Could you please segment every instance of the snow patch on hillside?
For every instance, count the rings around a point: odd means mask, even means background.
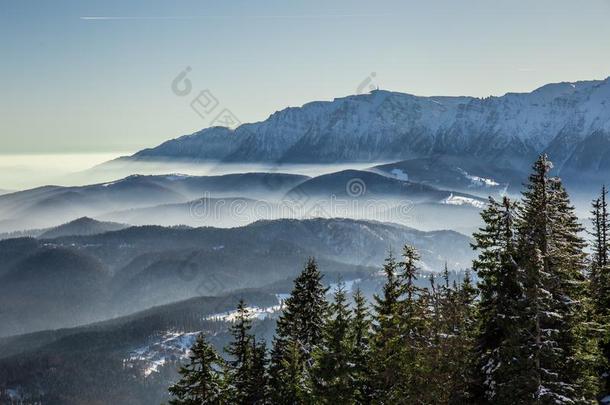
[[[264,320],[265,319],[272,316],[281,310],[282,306],[283,305],[279,304],[274,306],[262,308],[258,307],[246,307],[247,313],[247,317],[250,319]],[[221,313],[217,313],[206,317],[205,320],[218,321],[233,322],[237,321],[238,311],[234,310]]]
[[[442,201],[443,204],[454,205],[470,205],[476,208],[482,209],[485,207],[485,203],[481,201],[472,198],[461,196],[457,196],[451,193],[449,197]]]
[[[403,170],[396,168],[390,172],[396,179],[404,181],[408,181],[410,179],[409,178],[408,174],[403,171]]]
[[[125,365],[133,367],[138,365],[142,366],[143,372],[146,377],[154,372],[158,372],[161,367],[169,361],[181,361],[188,358],[191,346],[195,343],[197,336],[206,331],[186,332],[168,331],[157,340],[132,350],[125,361]],[[246,308],[248,312],[248,318],[254,320],[263,320],[267,318],[276,316],[281,312],[284,302],[291,294],[276,294],[278,304],[267,307],[260,307],[254,306]],[[236,322],[238,313],[236,310],[209,315],[204,318],[205,320],[227,322]],[[353,290],[354,286],[362,280],[359,279],[343,281],[344,289],[349,292]],[[339,283],[332,283],[329,287],[330,294],[338,289]]]
[[[142,362],[145,364],[143,371],[145,376],[149,376],[151,373],[156,372],[168,361],[182,360],[188,357],[191,348],[200,332],[189,332],[189,333],[169,331],[163,335],[159,341],[137,348],[131,352],[125,362],[128,365],[133,365]]]
[[[280,312],[282,311],[284,303],[290,296],[290,294],[276,294],[277,304],[269,307],[247,306],[246,309],[248,318],[254,320],[262,320],[276,316]],[[234,322],[237,320],[238,312],[237,310],[233,310],[220,313],[216,313],[205,317],[204,320],[215,321]],[[349,292],[353,290],[355,284],[359,283],[362,279],[346,280],[342,282],[345,291]],[[334,293],[338,288],[340,284],[339,282],[329,284],[329,293]]]
[[[472,186],[479,187],[495,187],[500,185],[500,184],[492,179],[478,176],[472,175],[468,173],[464,170],[460,168],[457,169],[467,178],[471,181],[472,185]]]
[[[276,314],[281,311],[285,300],[291,295],[287,294],[276,294],[277,304],[272,306],[266,307],[250,306],[246,307],[248,319],[252,319],[263,320]],[[233,322],[237,320],[238,310],[233,310],[220,313],[216,313],[205,317],[204,320],[218,321]]]

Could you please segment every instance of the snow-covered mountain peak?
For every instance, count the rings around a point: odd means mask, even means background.
[[[383,90],[375,90],[369,93],[307,103],[300,107],[290,107],[274,113],[265,121],[243,125],[234,130],[218,127],[206,129],[189,136],[169,141],[155,148],[139,152],[132,158],[139,159],[163,158],[215,160],[238,162],[332,163],[358,161],[386,161],[428,157],[436,154],[462,156],[492,161],[496,164],[507,166],[528,161],[545,150],[562,166],[570,157],[579,142],[583,142],[593,134],[610,132],[610,89],[609,78],[604,80],[555,83],[543,86],[529,93],[508,93],[503,96],[486,98],[437,96],[425,97]]]

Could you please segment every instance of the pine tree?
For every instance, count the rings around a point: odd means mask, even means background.
[[[610,223],[607,200],[607,190],[603,185],[600,195],[592,204],[593,207],[592,214],[593,231],[592,258],[590,266],[590,273],[589,278],[591,282],[590,290],[592,291],[597,314],[602,318],[606,318],[610,316],[610,261],[609,263],[610,250],[609,239]]]
[[[250,367],[248,371],[248,376],[246,390],[246,403],[254,405],[258,405],[267,404],[269,399],[268,384],[269,384],[267,370],[267,350],[265,341],[257,342],[255,337],[253,336],[251,340],[251,354]]]
[[[401,276],[404,282],[403,293],[406,297],[403,303],[404,310],[409,311],[415,310],[413,306],[416,301],[417,296],[421,289],[416,286],[417,275],[418,269],[416,265],[420,258],[419,254],[415,248],[406,244],[403,248],[402,258],[404,259],[399,264],[401,271]]]
[[[410,403],[415,400],[425,403],[426,386],[425,375],[429,375],[430,364],[423,362],[422,349],[425,345],[426,313],[429,306],[427,295],[416,284],[418,270],[416,264],[419,258],[417,251],[409,246],[404,246],[401,263],[397,263],[391,254],[384,265],[386,279],[382,296],[375,296],[373,332],[371,351],[371,377],[373,388],[373,403]]]
[[[330,306],[329,316],[324,326],[322,339],[319,345],[315,348],[314,353],[315,364],[312,370],[311,382],[313,387],[313,395],[315,403],[326,404],[352,404],[355,400],[355,394],[352,383],[354,376],[352,357],[353,343],[350,334],[350,328],[352,321],[352,316],[343,283],[341,281],[334,294],[334,299]]]
[[[274,338],[269,369],[269,380],[271,393],[271,397],[275,403],[282,404],[298,403],[297,401],[300,395],[299,388],[304,383],[303,368],[303,363],[300,348],[300,344],[296,338],[297,330],[296,324],[298,321],[298,308],[295,302],[294,294],[283,303],[283,310],[281,315],[277,322],[276,331]]]
[[[474,360],[469,377],[471,381],[469,392],[471,400],[481,403],[505,404],[524,403],[531,399],[531,392],[523,387],[525,384],[519,381],[523,378],[523,371],[529,368],[527,356],[519,329],[525,298],[525,292],[523,288],[524,271],[518,266],[515,236],[515,218],[517,205],[506,197],[500,202],[490,197],[488,207],[481,214],[484,224],[473,236],[474,240],[473,247],[480,253],[473,263],[473,269],[478,273],[480,298],[478,309],[478,321]]]
[[[559,271],[558,278],[560,283],[559,302],[566,314],[565,319],[566,328],[560,336],[563,345],[567,354],[564,367],[565,379],[576,382],[575,396],[593,401],[600,389],[600,380],[597,371],[601,366],[603,358],[599,349],[600,333],[600,324],[593,316],[595,304],[589,295],[590,286],[586,277],[587,256],[585,252],[586,242],[580,236],[584,229],[575,213],[567,192],[559,179],[553,179],[551,186],[557,212],[556,227],[556,235],[554,249],[551,253],[558,266]]]
[[[450,353],[448,328],[449,310],[454,310],[449,301],[451,290],[449,283],[449,273],[446,263],[442,275],[443,282],[438,286],[433,273],[429,278],[429,287],[420,290],[418,299],[421,307],[422,319],[417,334],[418,338],[415,342],[410,336],[404,339],[409,342],[410,352],[415,352],[416,356],[411,365],[405,370],[405,375],[410,377],[410,386],[425,387],[424,390],[416,391],[412,389],[404,393],[413,399],[425,403],[448,403],[448,392],[452,384],[450,380],[453,359],[461,353]]]
[[[416,381],[419,386],[424,386],[424,390],[411,392],[411,397],[423,403],[433,403],[454,404],[471,403],[468,393],[470,377],[467,371],[471,366],[474,341],[474,326],[476,313],[475,300],[477,293],[467,272],[462,283],[449,283],[449,271],[445,265],[442,284],[437,285],[434,276],[430,276],[430,287],[419,292],[424,320],[420,327],[420,336],[416,349],[417,366],[415,370],[417,377]]]
[[[354,301],[353,318],[350,332],[353,344],[351,359],[353,366],[353,373],[352,388],[355,395],[355,404],[369,404],[372,399],[372,383],[369,376],[370,352],[371,328],[371,320],[366,299],[358,287],[355,292],[353,297]]]
[[[219,371],[223,366],[223,361],[213,348],[207,343],[203,334],[199,334],[189,356],[190,363],[181,367],[179,371],[182,378],[168,389],[173,398],[169,402],[170,405],[189,405],[212,404],[222,404],[222,379]]]
[[[525,388],[530,391],[534,400],[543,403],[575,403],[594,400],[596,392],[596,377],[591,374],[595,368],[592,364],[597,363],[597,354],[591,351],[593,337],[585,327],[583,316],[586,312],[585,282],[584,278],[585,266],[584,242],[578,234],[582,231],[561,181],[548,175],[553,164],[543,154],[536,162],[526,190],[523,194],[523,204],[517,227],[519,235],[519,253],[521,264],[526,270],[524,282],[526,301],[521,323],[522,329],[521,335],[526,342],[525,348],[532,363],[524,375],[526,381]]]
[[[599,197],[593,201],[592,220],[593,226],[592,237],[593,235],[592,254],[592,258],[589,273],[589,290],[591,293],[593,304],[592,312],[589,316],[590,320],[598,323],[602,334],[600,338],[600,347],[604,358],[601,366],[600,373],[604,378],[603,394],[606,395],[610,394],[610,370],[607,368],[610,363],[610,265],[608,261],[610,247],[608,243],[608,234],[610,222],[608,211],[607,196],[607,191],[605,186],[603,186]]]
[[[261,357],[261,348],[256,346],[255,338],[250,332],[252,327],[252,323],[247,308],[242,298],[239,302],[237,307],[236,318],[230,328],[230,332],[232,336],[232,342],[224,349],[231,359],[227,363],[227,370],[225,377],[227,387],[225,397],[229,403],[248,405],[258,403],[264,399],[264,395],[261,394],[261,387],[264,393],[264,386],[259,386],[262,377],[264,383],[264,373],[265,349],[263,345],[262,360]],[[257,375],[261,370],[261,361],[262,363],[262,375]]]
[[[399,323],[401,347],[400,352],[400,360],[401,368],[399,368],[402,380],[399,390],[401,398],[411,400],[418,398],[424,399],[429,392],[426,388],[426,379],[432,372],[430,364],[421,360],[424,354],[424,348],[426,344],[426,334],[429,305],[428,294],[416,284],[418,271],[417,264],[420,258],[419,254],[413,246],[404,245],[402,255],[402,259],[399,265],[402,298],[399,302]]]
[[[593,229],[592,234],[594,238],[592,249],[593,253],[592,255],[591,272],[590,277],[594,284],[593,288],[598,305],[603,305],[603,292],[602,288],[605,283],[604,276],[607,271],[609,250],[608,241],[608,228],[610,224],[607,202],[606,203],[607,193],[605,186],[603,186],[599,197],[594,200],[592,204],[592,219]]]
[[[472,282],[470,273],[466,272],[463,280],[459,287],[447,302],[455,308],[455,317],[449,324],[448,332],[449,350],[445,352],[452,359],[447,363],[451,364],[450,375],[448,379],[451,383],[448,388],[448,404],[460,404],[470,401],[469,388],[472,379],[469,371],[475,363],[475,359],[473,355],[475,342],[477,313],[476,300],[478,293]]]
[[[296,404],[307,404],[311,403],[311,393],[309,392],[308,379],[304,376],[302,352],[298,340],[290,340],[286,342],[283,356],[280,358],[278,368],[281,367],[281,376],[275,378],[273,373],[278,372],[272,369],[270,374],[271,380],[271,403],[291,405]],[[280,377],[281,379],[282,387],[277,386]]]
[[[228,370],[226,377],[228,385],[230,401],[239,404],[243,404],[246,394],[246,388],[248,376],[248,371],[250,359],[250,337],[249,332],[251,328],[251,321],[248,317],[248,311],[242,298],[237,305],[236,319],[230,327],[230,333],[233,339],[224,351],[233,358],[227,362]]]
[[[304,403],[307,398],[307,383],[313,362],[312,354],[315,347],[321,342],[324,320],[327,315],[328,305],[325,298],[327,290],[322,283],[322,276],[314,259],[309,259],[302,273],[296,278],[291,296],[284,303],[283,313],[278,320],[271,356],[270,375],[270,384],[274,403],[285,404]]]
[[[372,394],[374,403],[392,403],[398,400],[400,386],[402,382],[402,377],[398,371],[402,369],[401,349],[400,310],[401,284],[397,273],[398,263],[390,251],[383,268],[386,279],[381,295],[374,295],[374,313],[373,332],[371,348],[370,367],[372,385],[373,390]]]

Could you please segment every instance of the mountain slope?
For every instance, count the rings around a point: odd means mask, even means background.
[[[330,218],[339,217],[372,220],[396,223],[426,231],[442,229],[450,229],[470,235],[480,225],[480,210],[486,205],[486,200],[472,194],[457,191],[440,189],[429,184],[409,181],[400,176],[396,176],[381,170],[373,169],[369,171],[347,170],[316,177],[306,181],[291,190],[283,201],[285,207],[290,207],[295,218],[320,217]]]
[[[238,198],[227,197],[223,198],[202,198],[184,203],[158,205],[151,207],[137,208],[117,211],[102,215],[101,219],[136,225],[150,225],[173,226],[177,225],[200,226],[229,227],[242,226],[260,219],[274,219],[281,218],[282,211],[280,205],[275,203],[245,198]]]
[[[107,287],[110,281],[110,275],[100,261],[90,255],[71,248],[56,248],[40,246],[15,262],[0,278],[0,335],[24,331],[46,329],[54,325],[76,325],[96,320],[100,305],[106,301]]]
[[[0,196],[0,232],[8,232],[26,229],[52,227],[84,216],[93,217],[114,211],[147,207],[164,204],[184,203],[197,198],[212,197],[221,197],[268,198],[281,196],[289,190],[309,178],[305,176],[279,173],[245,173],[216,176],[155,175],[134,175],[112,182],[74,187],[47,186]]]
[[[286,196],[296,199],[305,196],[317,196],[329,198],[333,196],[344,198],[375,199],[401,200],[410,201],[415,203],[424,202],[440,202],[448,198],[453,194],[480,201],[477,197],[439,189],[433,186],[385,176],[374,172],[354,170],[345,170],[338,172],[319,176],[306,181],[293,188]]]
[[[168,400],[167,387],[176,376],[177,364],[170,361],[161,372],[146,376],[142,371],[143,365],[129,360],[133,350],[155,342],[158,337],[170,331],[197,331],[202,330],[215,334],[209,339],[219,349],[226,345],[229,339],[226,323],[206,319],[205,316],[234,309],[241,297],[250,303],[264,306],[277,304],[277,298],[273,294],[246,291],[221,297],[199,297],[165,306],[161,306],[120,318],[71,329],[52,330],[0,339],[0,394],[4,394],[4,389],[13,389],[45,396],[41,403],[58,404],[123,404],[127,405],[164,403]],[[257,323],[253,329],[259,336],[274,329],[272,322],[263,321]]]
[[[91,235],[120,230],[129,226],[127,225],[114,222],[102,222],[86,217],[82,217],[73,221],[48,230],[39,235],[38,237],[45,239],[67,236],[78,236]]]
[[[452,269],[469,268],[473,256],[469,238],[453,231],[425,232],[394,224],[344,219],[320,219],[261,221],[238,228],[200,228],[145,226],[86,236],[69,236],[51,239],[11,239],[0,242],[0,336],[37,330],[71,326],[87,321],[92,322],[195,296],[224,294],[242,288],[255,288],[294,278],[308,257],[315,256],[329,279],[376,272],[390,247],[398,251],[404,243],[412,244],[420,250],[422,257],[421,269],[436,271],[441,269],[446,260]]]
[[[217,127],[207,129],[163,143],[157,147],[141,151],[126,160],[168,159],[217,160],[236,162],[335,162],[398,160],[427,157],[437,154],[475,157],[502,167],[510,167],[531,161],[533,156],[547,150],[560,167],[570,167],[579,146],[596,134],[608,134],[610,130],[610,77],[604,80],[549,84],[529,93],[509,93],[500,97],[475,98],[471,97],[422,97],[387,91],[374,91],[369,94],[339,98],[329,102],[312,102],[298,108],[289,108],[275,113],[263,122],[243,125],[235,130]]]
[[[407,160],[375,166],[368,170],[398,179],[411,181],[425,184],[440,188],[476,194],[481,197],[500,194],[506,191],[510,185],[520,184],[525,180],[519,172],[499,168],[490,163],[485,164],[467,157],[461,158],[442,155],[436,155],[431,157]]]

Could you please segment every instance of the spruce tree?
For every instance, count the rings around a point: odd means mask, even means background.
[[[422,321],[418,333],[418,339],[415,343],[410,337],[405,339],[411,346],[416,343],[415,351],[417,356],[405,374],[411,378],[410,385],[425,387],[425,389],[418,392],[413,390],[404,394],[414,399],[420,400],[424,403],[447,403],[448,399],[447,393],[452,385],[450,379],[453,359],[460,353],[450,353],[448,330],[449,310],[455,310],[448,301],[451,296],[451,289],[449,285],[447,264],[446,263],[442,275],[443,282],[438,286],[433,273],[429,278],[429,287],[422,289],[419,293],[419,298],[422,311]]]
[[[246,403],[256,405],[268,404],[269,396],[267,366],[267,349],[265,341],[257,342],[255,337],[253,336],[251,340],[251,346],[250,351],[251,355],[250,366],[248,370],[248,376],[246,388]]]
[[[236,318],[230,328],[230,333],[233,339],[225,349],[230,358],[227,362],[227,371],[225,375],[226,385],[226,397],[229,403],[240,404],[253,404],[255,399],[253,397],[259,396],[258,391],[259,387],[252,380],[258,378],[253,372],[255,356],[259,355],[256,351],[255,340],[251,333],[252,322],[249,316],[248,310],[242,298],[237,305]]]
[[[593,228],[592,235],[594,238],[592,246],[593,251],[591,265],[591,279],[594,283],[593,289],[596,293],[596,300],[600,301],[599,304],[602,304],[601,300],[602,294],[601,287],[604,283],[603,280],[606,266],[608,265],[609,248],[608,243],[608,228],[610,224],[607,202],[607,190],[603,185],[600,195],[592,203],[592,222]]]
[[[309,380],[304,376],[302,352],[298,340],[288,340],[284,348],[284,354],[279,360],[278,368],[281,367],[281,373],[279,377],[275,377],[276,369],[271,369],[270,375],[271,403],[288,405],[299,404],[307,404],[311,403],[311,393],[308,386]],[[284,385],[281,387],[277,385],[279,381]]]
[[[463,280],[459,287],[452,295],[453,299],[447,301],[455,308],[454,319],[450,322],[447,335],[449,350],[445,352],[448,357],[447,361],[451,366],[449,378],[450,383],[448,389],[448,403],[455,404],[467,403],[470,399],[469,388],[472,381],[469,373],[476,361],[473,354],[475,344],[477,311],[476,300],[478,293],[472,282],[470,273],[466,272]]]
[[[600,332],[600,322],[593,316],[595,304],[589,293],[590,285],[586,277],[587,256],[585,252],[586,242],[580,235],[585,231],[580,223],[570,202],[568,194],[559,179],[555,178],[551,183],[551,190],[554,196],[557,213],[556,236],[552,256],[559,268],[558,280],[561,284],[558,296],[560,303],[566,314],[565,318],[566,326],[560,338],[567,354],[564,368],[565,378],[576,382],[575,397],[593,402],[600,389],[600,382],[598,371],[603,361],[601,354],[599,343],[602,336]]]
[[[426,315],[429,305],[426,294],[416,284],[418,270],[416,264],[419,258],[417,251],[409,246],[405,246],[399,264],[391,254],[384,265],[386,280],[381,297],[375,295],[373,331],[371,350],[371,371],[373,403],[410,403],[415,400],[426,402],[426,367],[431,366],[423,361],[422,348],[425,344]]]
[[[401,284],[397,273],[398,263],[390,251],[383,268],[386,279],[382,289],[382,295],[374,295],[374,316],[370,363],[370,369],[372,385],[373,403],[392,403],[399,399],[399,390],[403,379],[399,372],[402,368],[401,350],[402,348],[400,322],[400,300],[402,292]]]
[[[610,222],[608,211],[607,196],[607,191],[605,186],[603,186],[599,197],[593,201],[592,219],[593,231],[592,255],[589,273],[589,288],[593,302],[593,309],[590,317],[599,324],[602,334],[600,338],[600,347],[604,358],[600,370],[600,375],[604,376],[603,387],[603,395],[610,395],[610,370],[607,368],[610,363],[610,267],[608,262],[610,247],[608,243],[608,234]]]
[[[592,291],[595,304],[596,313],[601,317],[607,320],[610,315],[610,265],[609,261],[610,251],[609,239],[610,220],[608,211],[607,196],[607,191],[605,186],[603,186],[599,197],[593,201],[592,220],[593,230],[591,233],[593,237],[592,250],[592,256],[590,265],[589,278],[591,283],[590,290]]]
[[[478,258],[473,261],[473,268],[478,276],[478,286],[480,297],[478,308],[478,324],[475,342],[475,353],[469,376],[470,383],[469,394],[472,401],[483,403],[504,404],[523,403],[531,400],[531,392],[520,381],[523,377],[523,371],[529,368],[528,354],[523,347],[522,336],[519,329],[525,298],[525,292],[523,288],[524,272],[517,264],[517,258],[515,230],[515,220],[517,205],[505,196],[500,203],[491,197],[486,208],[481,215],[485,225],[473,234],[474,242],[472,247],[478,251]]]
[[[352,382],[355,399],[355,404],[369,404],[372,399],[372,383],[370,379],[369,370],[370,359],[371,321],[368,306],[366,299],[358,287],[355,292],[353,297],[354,301],[353,318],[350,332],[353,345],[351,359],[353,366],[353,377]]]
[[[354,365],[352,357],[353,344],[350,334],[350,327],[352,323],[352,316],[343,283],[340,282],[334,294],[334,299],[330,306],[329,316],[324,326],[322,339],[319,345],[315,348],[314,353],[315,364],[312,370],[311,381],[315,403],[326,404],[350,404],[355,402],[355,395],[353,383],[354,375]]]
[[[472,365],[474,338],[474,325],[476,313],[475,300],[477,293],[467,272],[462,283],[449,283],[447,266],[444,267],[442,284],[437,285],[432,274],[430,278],[430,286],[420,292],[421,310],[424,315],[424,321],[421,325],[420,339],[417,345],[417,380],[426,390],[412,392],[411,396],[424,403],[433,403],[454,404],[471,403],[468,393],[470,377],[467,372]]]
[[[523,203],[518,222],[519,254],[521,265],[526,269],[524,282],[526,304],[520,322],[521,332],[531,365],[523,375],[526,379],[524,388],[529,391],[534,401],[542,403],[577,403],[594,400],[597,388],[596,377],[592,374],[598,361],[597,353],[591,352],[593,335],[585,326],[583,317],[586,313],[584,243],[579,234],[582,230],[560,180],[549,176],[552,165],[546,156],[542,155],[535,164],[526,189],[523,194]]]
[[[426,376],[432,373],[430,365],[421,360],[427,343],[426,334],[429,305],[429,295],[424,293],[425,291],[416,285],[418,269],[417,264],[420,258],[419,254],[413,246],[404,245],[402,255],[402,259],[399,263],[399,272],[401,283],[401,298],[399,302],[399,323],[401,347],[400,352],[400,373],[402,380],[398,392],[402,399],[411,400],[424,397],[428,393],[426,387]]]
[[[289,298],[285,301],[282,314],[278,320],[271,356],[270,375],[270,384],[274,403],[285,404],[304,403],[308,395],[307,386],[313,361],[312,354],[315,347],[321,342],[323,324],[327,315],[328,305],[325,298],[327,290],[322,283],[322,276],[314,259],[309,259],[303,271],[295,280],[293,290]]]
[[[169,402],[170,405],[186,405],[219,404],[223,404],[222,391],[222,380],[220,372],[223,366],[223,361],[213,348],[209,345],[201,333],[197,338],[195,343],[191,349],[189,356],[190,362],[180,368],[179,373],[182,378],[168,389],[173,398]]]

